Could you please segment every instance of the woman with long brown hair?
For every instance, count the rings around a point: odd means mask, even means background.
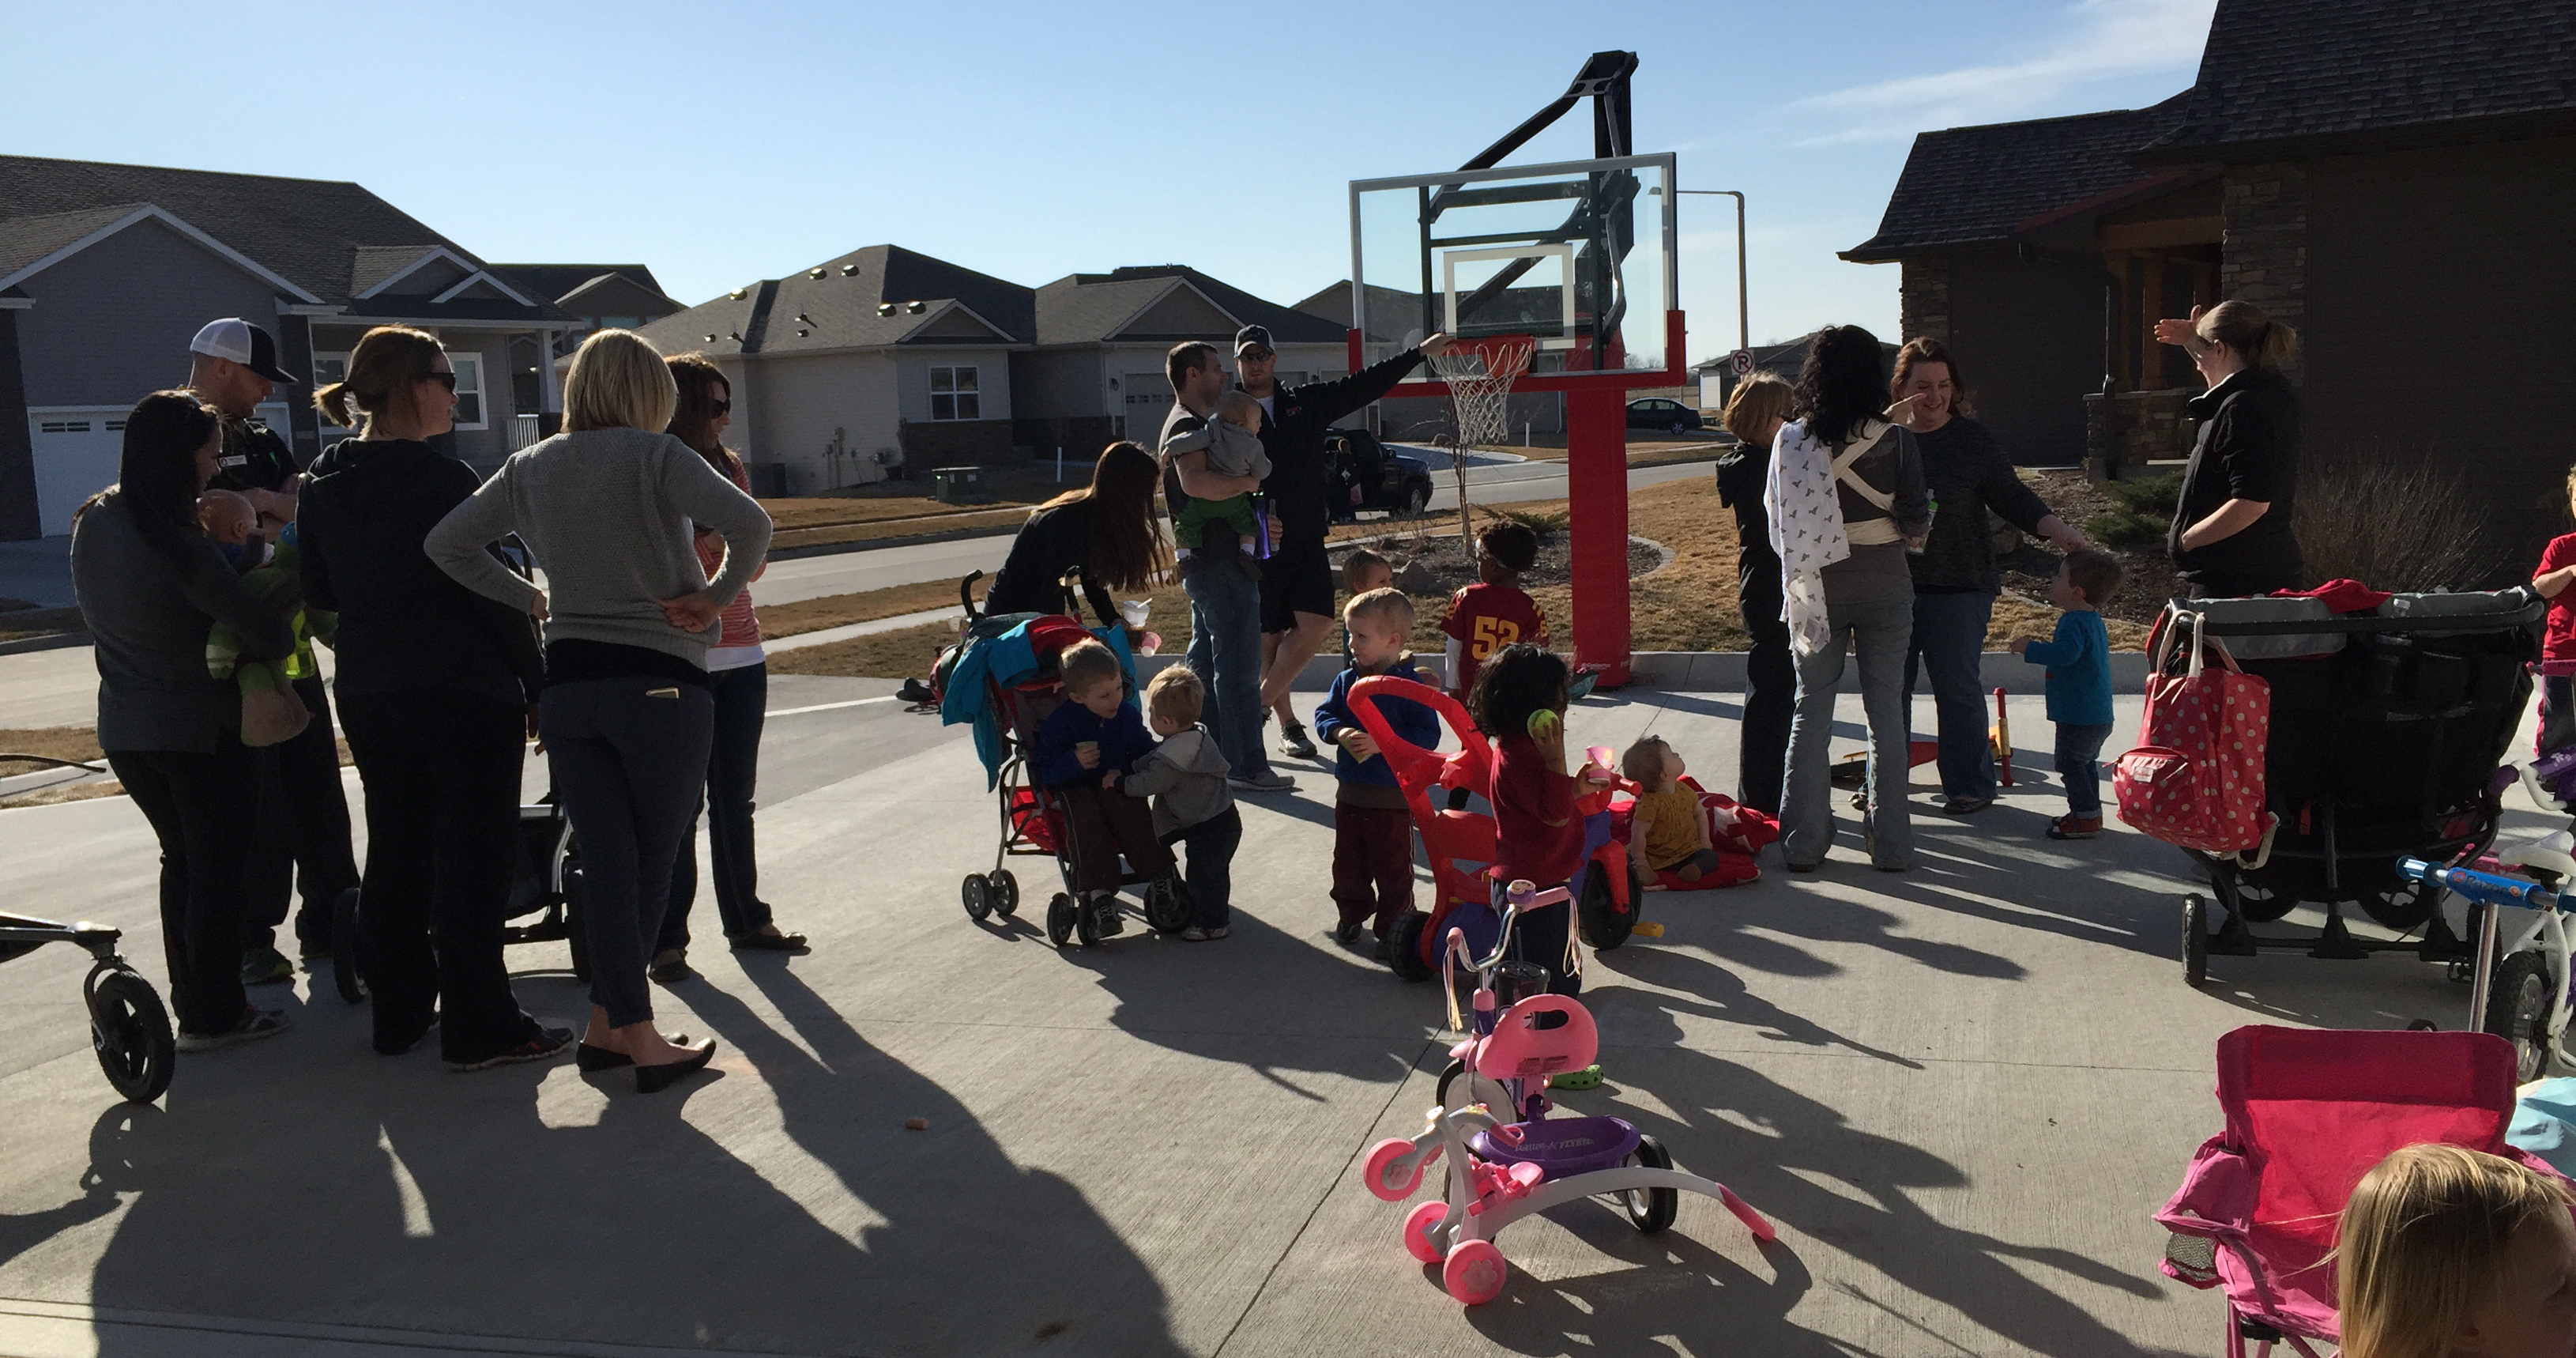
[[[713,735],[702,803],[708,823],[713,884],[723,933],[734,951],[802,951],[807,937],[779,930],[770,906],[758,897],[753,819],[758,757],[766,706],[766,664],[751,589],[745,588],[720,612],[720,633],[708,650],[706,664],[714,702]],[[667,361],[677,388],[677,403],[668,431],[747,494],[749,483],[743,459],[719,441],[730,422],[731,387],[722,369],[703,353],[673,355]],[[694,822],[681,841],[649,976],[665,984],[689,978],[687,921],[696,893],[698,875]],[[716,530],[698,525],[693,541],[702,566],[711,577],[720,567],[728,546]],[[765,561],[751,576],[755,582],[765,570]]]
[[[1088,486],[1053,497],[1030,515],[988,591],[983,605],[987,613],[1060,612],[1066,603],[1059,579],[1070,569],[1080,566],[1083,595],[1104,626],[1119,621],[1112,590],[1135,592],[1147,589],[1170,570],[1171,554],[1153,505],[1160,469],[1154,456],[1136,443],[1123,441],[1109,445],[1097,460]]]
[[[317,457],[302,495],[299,530],[306,595],[315,608],[338,610],[335,675],[341,723],[364,787],[368,842],[360,899],[360,965],[371,987],[374,1049],[388,1056],[410,1050],[437,1023],[441,1055],[460,1071],[559,1057],[574,1040],[571,1029],[541,1024],[520,1008],[502,955],[525,747],[545,673],[535,627],[527,613],[473,592],[434,565],[422,546],[429,530],[474,493],[481,481],[470,468],[427,442],[453,428],[454,368],[437,339],[418,329],[385,325],[368,331],[351,352],[344,381],[317,390],[314,402],[329,423],[360,431]]]
[[[258,761],[241,740],[242,695],[234,681],[213,677],[206,662],[209,631],[220,622],[238,634],[244,659],[281,660],[296,644],[282,612],[257,598],[198,525],[198,498],[216,470],[221,443],[218,414],[183,390],[146,396],[126,417],[118,482],[84,504],[74,518],[71,563],[76,597],[93,637],[99,684],[97,740],[124,788],[155,830],[161,852],[160,911],[179,1051],[188,1052],[274,1035],[288,1026],[283,1012],[251,1007],[241,982],[241,931],[257,808]]]

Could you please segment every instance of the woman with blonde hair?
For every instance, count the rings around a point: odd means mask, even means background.
[[[2362,1177],[2342,1212],[2335,1256],[2341,1358],[2563,1358],[2576,1350],[2576,1225],[2571,1225],[2569,1185],[2515,1161],[2453,1145],[2423,1144],[2399,1148]]]
[[[2296,333],[2247,303],[2229,299],[2207,310],[2195,307],[2188,319],[2161,319],[2154,329],[2159,341],[2186,349],[2209,388],[2187,404],[2198,431],[2166,544],[2174,565],[2200,597],[2248,597],[2302,585],[2302,556],[2293,529],[2293,502],[2300,447],[2299,396],[2281,369],[2296,351]]]
[[[359,962],[370,988],[375,1050],[390,1055],[410,1050],[436,1022],[443,1059],[461,1071],[557,1057],[573,1042],[571,1030],[541,1024],[522,1009],[511,990],[502,944],[530,712],[545,678],[535,630],[528,613],[472,592],[433,564],[422,548],[428,532],[478,488],[475,472],[428,442],[452,429],[455,369],[436,338],[416,328],[385,326],[368,330],[349,355],[346,378],[314,394],[327,423],[360,431],[323,452],[310,469],[298,516],[303,578],[310,606],[338,612],[335,680],[341,723],[365,790],[367,852],[361,890]]]
[[[758,503],[667,430],[676,406],[676,384],[662,354],[633,332],[607,329],[587,338],[575,355],[565,382],[565,431],[512,456],[499,472],[430,531],[424,546],[436,564],[471,589],[524,610],[544,624],[547,677],[539,721],[560,800],[583,847],[583,921],[592,973],[592,1013],[577,1056],[586,1071],[633,1065],[639,1092],[653,1092],[708,1063],[714,1045],[679,1046],[654,1029],[646,967],[668,896],[671,869],[704,785],[712,737],[713,699],[705,660],[722,612],[767,555],[772,525]],[[549,581],[543,592],[487,554],[488,544],[515,532]],[[710,581],[692,541],[701,524],[723,538],[726,554]]]
[[[1779,814],[1796,692],[1796,673],[1783,606],[1781,563],[1769,540],[1763,498],[1773,443],[1792,406],[1793,387],[1777,374],[1757,370],[1740,381],[1724,406],[1723,422],[1741,446],[1718,461],[1717,479],[1721,503],[1734,512],[1740,550],[1738,595],[1742,621],[1749,639],[1740,729],[1738,801],[1775,817]]]

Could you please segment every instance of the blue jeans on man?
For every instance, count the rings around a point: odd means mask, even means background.
[[[1256,777],[1270,769],[1262,740],[1261,672],[1263,659],[1258,583],[1232,561],[1230,551],[1221,556],[1203,553],[1181,577],[1190,603],[1191,640],[1185,661],[1205,686],[1202,721],[1213,732],[1233,778]]]
[[[1914,599],[1912,641],[1907,659],[1905,693],[1911,700],[1918,666],[1932,687],[1937,724],[1938,766],[1945,798],[1991,800],[1997,795],[1997,774],[1989,740],[1981,664],[1996,592],[1917,593]]]

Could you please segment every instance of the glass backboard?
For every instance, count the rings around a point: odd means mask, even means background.
[[[1526,386],[1554,377],[1664,374],[1681,363],[1676,305],[1675,156],[1670,153],[1353,181],[1351,185],[1353,308],[1363,362],[1378,362],[1432,332],[1444,331],[1470,339],[1525,335],[1536,342]]]

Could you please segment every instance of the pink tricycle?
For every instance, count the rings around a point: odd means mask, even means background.
[[[1500,1295],[1509,1269],[1494,1239],[1504,1227],[1529,1215],[1582,1198],[1617,1193],[1637,1230],[1652,1235],[1675,1220],[1680,1189],[1717,1197],[1763,1242],[1775,1238],[1775,1227],[1724,1184],[1674,1170],[1663,1145],[1624,1120],[1607,1116],[1547,1118],[1554,1105],[1544,1095],[1551,1075],[1582,1070],[1597,1059],[1597,1028],[1588,1010],[1569,996],[1544,993],[1537,967],[1504,961],[1518,914],[1568,899],[1563,887],[1540,892],[1523,879],[1510,883],[1496,947],[1481,961],[1469,955],[1463,930],[1452,928],[1443,943],[1443,971],[1462,963],[1479,977],[1466,1039],[1452,1052],[1456,1064],[1420,1135],[1378,1142],[1364,1160],[1367,1189],[1382,1199],[1401,1202],[1415,1191],[1433,1160],[1449,1155],[1445,1199],[1421,1202],[1407,1215],[1402,1232],[1406,1250],[1424,1263],[1442,1263],[1444,1288],[1461,1304],[1478,1305]],[[1528,992],[1507,1000],[1499,991]]]

